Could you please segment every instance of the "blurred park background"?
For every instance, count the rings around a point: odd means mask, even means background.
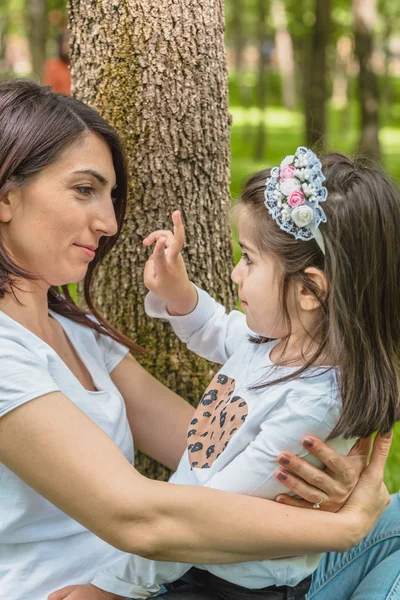
[[[225,35],[229,77],[229,102],[232,119],[231,136],[231,195],[235,199],[246,176],[258,169],[277,164],[302,143],[316,148],[366,154],[381,162],[398,182],[400,175],[400,3],[392,0],[225,0]],[[12,77],[33,77],[64,92],[69,90],[67,23],[66,0],[0,0],[0,79]],[[400,488],[400,429],[398,425],[386,475],[386,482],[392,492]]]

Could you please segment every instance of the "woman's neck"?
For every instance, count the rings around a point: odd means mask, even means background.
[[[4,297],[0,299],[0,310],[23,326],[41,337],[48,332],[53,327],[48,312],[48,304],[47,293],[48,287],[38,286],[37,282],[25,281],[22,283],[17,283],[18,287],[14,287],[14,293],[10,291],[6,293]]]

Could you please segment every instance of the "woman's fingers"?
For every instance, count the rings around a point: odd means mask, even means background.
[[[365,468],[368,461],[368,457],[371,452],[373,441],[372,435],[367,438],[360,438],[354,445],[350,451],[348,456],[356,456],[360,457]]]
[[[390,432],[387,434],[380,434],[378,433],[374,441],[371,459],[369,464],[367,468],[369,475],[377,476],[377,479],[382,479],[385,465],[390,450],[392,439],[392,433]]]
[[[320,498],[323,491],[328,497],[336,497],[339,491],[337,482],[326,473],[312,465],[305,460],[297,456],[290,453],[281,453],[278,457],[278,461],[285,469],[290,471],[293,476],[290,479],[282,480],[285,486],[299,494],[301,497],[310,502],[314,502],[319,501],[314,499],[316,489]],[[297,491],[300,487],[302,494]],[[292,486],[296,485],[296,491]],[[348,495],[353,491],[350,490]]]
[[[307,461],[287,452],[278,455],[278,462],[284,467],[276,471],[277,478],[290,490],[302,499],[293,499],[289,496],[281,495],[280,502],[293,506],[311,507],[314,503],[320,504],[323,510],[337,511],[349,497],[357,482],[360,474],[365,466],[371,443],[370,439],[362,440],[353,448],[348,457],[343,457],[316,438],[305,438],[304,446],[328,466],[329,470],[324,472],[311,465]],[[375,440],[370,464],[365,471],[365,475],[374,479],[378,482],[382,480],[385,463],[390,450],[391,434],[384,436],[378,434]]]
[[[351,488],[350,491],[354,488],[359,477],[362,468],[357,473],[355,466],[355,461],[346,456],[342,456],[335,450],[327,445],[317,438],[309,436],[309,437],[304,438],[302,443],[304,447],[309,452],[320,460],[327,468],[336,479],[344,485]]]
[[[277,496],[275,500],[280,503],[289,506],[293,506],[295,507],[311,509],[313,506],[313,504],[304,500],[300,499],[284,494]]]
[[[275,474],[279,481],[285,485],[289,489],[302,499],[313,504],[318,503],[322,500],[326,502],[330,498],[329,494],[325,492],[320,488],[312,486],[290,472],[286,469],[279,469]]]

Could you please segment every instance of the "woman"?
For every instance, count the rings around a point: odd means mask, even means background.
[[[133,436],[141,450],[174,469],[185,445],[184,431],[194,409],[164,387],[141,368],[126,352],[138,347],[109,325],[93,307],[89,292],[93,270],[115,244],[124,219],[127,186],[124,156],[116,133],[95,111],[74,99],[58,95],[27,80],[0,83],[0,462],[0,566],[2,594],[10,600],[42,600],[53,590],[72,582],[87,583],[98,570],[120,559],[122,551],[158,559],[196,563],[227,563],[313,552],[349,549],[366,535],[389,501],[382,479],[383,458],[378,452],[346,507],[337,513],[314,511],[305,512],[260,499],[148,480],[133,469]],[[84,280],[89,316],[74,305],[65,284]],[[224,506],[222,511],[204,511],[204,506]],[[370,501],[363,500],[367,489]]]

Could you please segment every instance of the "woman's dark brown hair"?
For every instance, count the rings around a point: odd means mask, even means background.
[[[291,379],[304,373],[326,352],[335,366],[343,405],[342,415],[331,436],[366,437],[376,430],[389,431],[399,417],[400,331],[400,195],[389,176],[376,167],[352,160],[338,152],[320,157],[328,195],[323,207],[328,221],[320,225],[326,251],[324,255],[315,240],[302,241],[281,230],[273,220],[264,204],[265,182],[270,170],[265,170],[251,176],[245,185],[239,202],[251,224],[254,240],[261,252],[270,252],[276,255],[283,268],[282,293],[284,315],[288,318],[286,299],[290,282],[301,281],[319,300],[321,317],[314,335],[319,344],[314,355],[292,375],[256,387],[262,387]],[[329,283],[328,295],[323,297],[304,271],[309,267],[315,267],[324,271]]]
[[[50,309],[72,320],[107,336],[137,351],[141,348],[112,326],[99,312],[93,304],[90,292],[91,283],[95,270],[116,243],[122,227],[126,208],[127,192],[127,172],[124,154],[118,134],[97,112],[79,100],[53,92],[51,88],[43,87],[32,81],[15,79],[0,83],[0,199],[13,187],[22,185],[47,166],[56,161],[60,155],[69,145],[92,132],[100,136],[107,144],[110,149],[116,176],[117,187],[114,193],[115,211],[118,227],[116,235],[109,237],[102,237],[94,259],[89,265],[84,281],[84,296],[88,310],[84,310],[76,305],[69,292],[67,285],[51,286],[48,292],[48,304]],[[36,280],[35,276],[23,270],[10,259],[0,237],[0,298],[18,289],[18,280],[25,279]],[[90,315],[94,316],[98,322],[91,319]]]

